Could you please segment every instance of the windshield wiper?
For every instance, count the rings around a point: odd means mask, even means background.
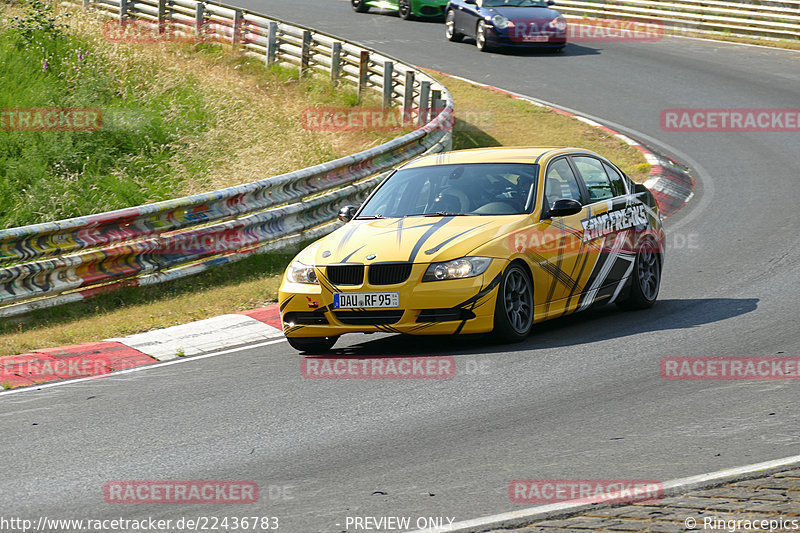
[[[424,213],[412,214],[404,215],[404,217],[411,217],[415,216],[424,217],[432,217],[455,216],[464,216],[464,213],[455,213],[447,212],[439,211],[441,212],[429,213]]]
[[[382,215],[378,214],[377,215],[363,216],[359,216],[355,218],[358,220],[367,220],[382,219],[386,218]]]

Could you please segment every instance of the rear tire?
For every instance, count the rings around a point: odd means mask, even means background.
[[[332,337],[287,337],[287,340],[290,346],[299,351],[304,353],[315,354],[326,353],[331,349],[338,340],[338,336],[334,336]]]
[[[351,0],[351,3],[353,10],[359,13],[364,13],[368,12],[370,8],[366,4],[364,0]]]
[[[533,324],[533,289],[530,275],[522,266],[513,262],[505,271],[499,287],[495,308],[493,336],[499,341],[505,343],[514,343],[523,341],[529,334]]]
[[[655,304],[660,287],[661,275],[661,259],[656,241],[648,236],[639,246],[633,270],[631,275],[629,293],[625,298],[616,302],[620,308],[628,310],[640,310],[650,308]]]
[[[454,42],[461,42],[463,38],[463,34],[459,33],[455,30],[455,12],[452,10],[448,10],[445,16],[445,31],[446,37],[449,41]]]
[[[414,18],[412,11],[411,6],[410,0],[399,0],[398,5],[398,13],[400,17],[404,20],[413,20]]]

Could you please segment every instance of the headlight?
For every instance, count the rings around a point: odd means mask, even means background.
[[[561,32],[566,31],[567,23],[563,16],[559,16],[548,23],[547,27],[557,30],[557,31]]]
[[[318,280],[313,266],[306,265],[299,262],[292,262],[287,270],[286,277],[288,281],[297,283],[310,284],[318,284]]]
[[[494,26],[499,29],[504,29],[508,28],[510,23],[509,19],[502,15],[498,15],[493,16],[491,20]]]
[[[492,259],[485,257],[467,257],[441,263],[434,263],[429,266],[422,280],[424,282],[475,277],[485,272],[491,263]]]

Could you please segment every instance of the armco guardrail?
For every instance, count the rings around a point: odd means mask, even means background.
[[[353,81],[361,92],[371,89],[383,92],[383,106],[401,105],[406,119],[419,126],[417,130],[375,148],[295,172],[213,192],[94,215],[0,231],[0,318],[82,299],[123,286],[151,284],[185,276],[258,253],[279,249],[334,230],[339,205],[360,203],[388,170],[421,154],[449,150],[452,140],[453,104],[447,89],[421,70],[381,54],[312,29],[296,26],[226,5],[188,0],[86,0],[84,5],[124,21],[135,17],[170,26],[170,31],[185,29],[186,33],[207,36],[213,26],[213,37],[241,46],[248,53],[263,58],[265,64],[282,63],[296,64],[304,75],[313,70],[328,73],[333,81]]]
[[[584,16],[596,18],[621,19],[660,23],[676,32],[689,31],[755,37],[769,37],[783,39],[800,39],[800,0],[786,0],[780,1],[764,0],[742,1],[730,0],[726,1],[720,0],[693,1],[689,0],[556,0],[557,8],[566,15]]]

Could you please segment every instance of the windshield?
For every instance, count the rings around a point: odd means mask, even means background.
[[[477,164],[443,165],[422,167],[400,170],[387,179],[364,205],[357,218],[397,218],[407,216],[486,215],[509,215],[527,213],[535,196],[538,164],[481,163]]]
[[[531,0],[484,0],[483,7],[548,7],[547,1]]]

